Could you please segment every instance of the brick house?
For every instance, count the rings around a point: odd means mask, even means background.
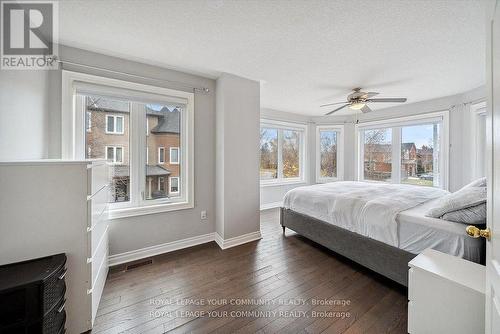
[[[390,178],[392,167],[391,168],[392,150],[392,144],[365,144],[364,149],[364,170],[365,178],[373,180],[382,180]]]
[[[402,143],[401,152],[401,178],[403,179],[409,177],[417,177],[417,149],[415,143]]]
[[[422,148],[417,150],[417,170],[418,174],[427,173],[433,173],[434,156],[433,152],[433,148],[425,145],[423,145]]]
[[[95,158],[107,159],[113,166],[113,202],[129,201],[130,186],[129,141],[129,103],[95,96],[86,96],[86,157],[90,159]],[[180,111],[176,108],[170,108],[163,106],[159,111],[146,105],[147,122],[146,127],[147,142],[146,153],[146,162],[145,199],[152,199],[180,196]]]

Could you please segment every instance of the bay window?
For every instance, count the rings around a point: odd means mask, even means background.
[[[262,120],[260,131],[260,176],[261,184],[275,184],[291,182],[300,182],[304,181],[305,170],[304,165],[305,135],[307,126],[296,124],[264,120]]]
[[[323,125],[316,127],[316,182],[329,182],[343,179],[343,125]]]
[[[369,181],[378,181],[447,188],[448,136],[448,112],[439,112],[425,115],[360,124],[356,126],[358,135],[358,179]]]
[[[63,157],[69,159],[105,159],[109,161],[112,174],[110,216],[114,218],[182,209],[193,207],[193,162],[193,94],[179,91],[66,71],[63,71]],[[171,147],[177,151],[176,162],[172,162]],[[165,160],[166,152],[170,152],[170,161]],[[92,124],[92,131],[88,131],[88,124]]]

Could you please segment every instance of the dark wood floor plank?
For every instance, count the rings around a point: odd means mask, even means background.
[[[261,213],[261,229],[263,237],[260,241],[246,244],[223,251],[213,242],[154,257],[151,264],[127,270],[125,264],[113,268],[108,277],[92,333],[106,334],[115,333],[289,333],[406,333],[407,296],[404,289],[310,241],[287,229],[285,237],[280,226],[278,210],[269,210]],[[352,317],[341,319],[333,317],[315,318],[311,314],[329,311],[350,312]],[[351,305],[315,305],[314,300],[350,300]],[[208,300],[246,300],[247,304],[207,304]],[[186,304],[181,302],[186,300],[205,301],[203,305]],[[236,317],[228,316],[233,312],[244,316]],[[262,305],[254,301],[266,301]],[[160,316],[152,315],[155,310]]]

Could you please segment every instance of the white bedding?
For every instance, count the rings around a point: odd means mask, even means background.
[[[469,238],[464,232],[467,225],[463,224],[425,216],[425,213],[434,206],[438,199],[435,199],[415,207],[401,212],[397,215],[399,244],[399,248],[403,249],[411,253],[418,254],[424,250],[430,248],[452,255],[476,262],[480,262],[482,254],[484,250],[480,239]]]
[[[285,195],[283,204],[285,208],[313,217],[360,234],[383,242],[399,248],[398,224],[396,218],[399,213],[444,195],[449,192],[437,188],[395,184],[344,181],[300,187],[291,190]]]

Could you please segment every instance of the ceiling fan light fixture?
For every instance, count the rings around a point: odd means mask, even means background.
[[[363,108],[366,104],[367,103],[354,103],[350,105],[349,108],[355,110],[359,110]]]

